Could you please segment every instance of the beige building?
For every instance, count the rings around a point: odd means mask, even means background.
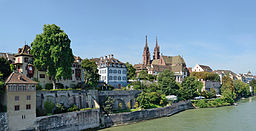
[[[7,108],[8,126],[10,131],[22,130],[29,129],[33,128],[33,125],[36,120],[36,87],[37,82],[33,81],[27,77],[23,74],[19,73],[15,72],[17,73],[12,73],[5,82],[6,88],[3,105],[5,105]]]
[[[197,64],[192,70],[192,72],[212,72],[212,70],[209,66],[203,65],[201,65]]]

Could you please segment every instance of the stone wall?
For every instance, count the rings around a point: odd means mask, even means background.
[[[167,116],[169,116],[179,112],[182,111],[189,109],[193,109],[194,108],[191,101],[186,101],[182,102],[176,103],[170,106],[161,108],[151,109],[144,110],[132,112],[106,115],[103,117],[102,118],[102,125],[103,123],[104,127],[108,127],[112,126],[125,124],[129,123],[136,122],[144,120],[152,119]]]
[[[94,101],[94,100],[98,101],[98,91],[96,90],[91,90],[87,91],[83,90],[70,90],[66,91],[37,91],[36,96],[36,105],[37,109],[41,109],[44,108],[44,104],[47,99],[51,101],[51,102],[55,104],[58,103],[62,104],[66,107],[69,107],[74,104],[77,105],[78,108],[95,108]]]
[[[99,99],[99,103],[100,105],[104,105],[104,103],[107,98],[108,97],[112,97],[114,99],[114,103],[113,107],[114,109],[118,109],[119,103],[123,104],[122,105],[122,109],[127,109],[129,105],[131,109],[132,108],[133,108],[135,104],[135,100],[137,96],[138,96],[141,91],[136,90],[132,90],[128,91],[121,90],[119,91],[99,91],[99,95],[98,93]]]
[[[98,109],[92,109],[90,110],[89,110],[73,112],[66,113],[53,115],[49,116],[37,117],[37,119],[35,125],[36,130],[50,130],[48,131],[55,130],[53,131],[59,130],[64,131],[81,130],[86,129],[99,127],[100,123],[99,112],[101,111]]]
[[[8,131],[8,127],[7,118],[7,113],[0,113],[0,131]]]

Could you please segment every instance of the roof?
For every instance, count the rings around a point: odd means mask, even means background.
[[[18,52],[15,56],[25,55],[30,56],[32,56],[30,53],[31,50],[29,46],[28,45],[24,45],[22,48],[18,48]]]
[[[164,61],[166,65],[171,64],[185,64],[185,62],[183,58],[179,55],[180,56],[162,56]]]
[[[220,73],[226,74],[230,74],[234,76],[235,77],[238,75],[230,70],[214,70],[213,73],[215,73],[222,74]]]
[[[125,64],[117,59],[112,56],[114,55],[108,55],[110,56],[106,56],[99,58],[94,58],[89,60],[95,61],[98,66],[100,66],[102,64],[107,64],[105,65],[110,66],[110,64],[114,65],[115,64],[120,64],[124,66],[125,66]]]
[[[209,66],[205,65],[199,65],[203,70],[208,72],[212,72],[212,70]]]
[[[15,59],[14,54],[6,53],[0,53],[0,59],[1,57],[10,61],[13,63],[14,63]]]
[[[160,59],[156,59],[154,60],[153,60],[151,64],[156,65],[158,65],[160,61]]]
[[[6,79],[5,84],[36,84],[39,82],[36,82],[30,79],[29,78],[22,74],[17,72],[14,72]]]

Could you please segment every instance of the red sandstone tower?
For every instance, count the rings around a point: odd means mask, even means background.
[[[147,43],[147,34],[146,36],[146,43],[144,48],[143,57],[143,64],[146,65],[150,65],[150,60],[151,62],[150,58],[150,54],[149,49]]]
[[[160,59],[160,47],[158,46],[157,37],[156,40],[156,45],[154,49],[153,60],[158,59]]]

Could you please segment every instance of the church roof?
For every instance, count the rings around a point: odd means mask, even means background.
[[[164,61],[166,65],[171,64],[185,64],[185,63],[184,59],[180,56],[162,56]]]
[[[5,84],[36,84],[39,82],[36,82],[30,79],[23,74],[16,72],[14,72],[6,79]]]

